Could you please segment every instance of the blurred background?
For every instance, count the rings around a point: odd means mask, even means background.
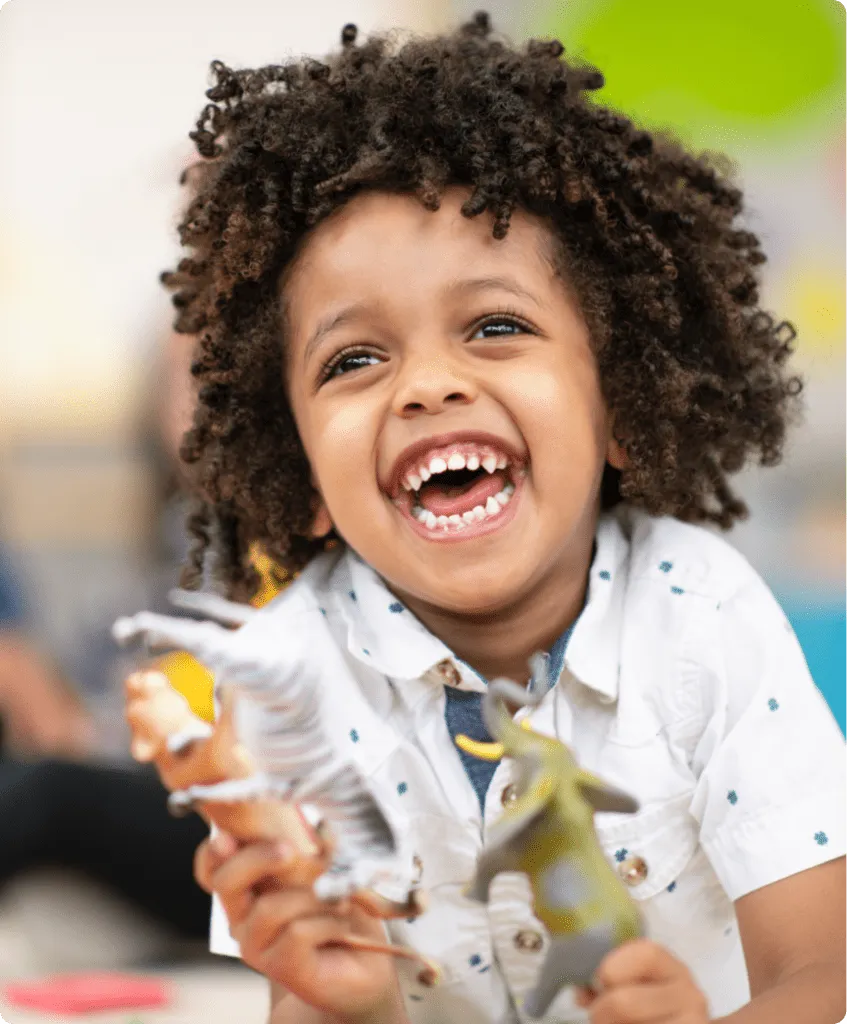
[[[132,775],[139,799],[120,797],[129,772],[120,684],[129,664],[113,650],[107,629],[118,614],[161,605],[184,549],[178,475],[172,456],[189,397],[182,386],[186,349],[170,336],[171,309],[157,274],[178,259],[175,226],[182,197],[177,178],[194,151],[187,137],[203,104],[210,59],[250,66],[335,48],[342,24],[354,20],[362,32],[393,27],[432,31],[449,27],[482,4],[461,0],[321,0],[295,5],[254,0],[149,0],[138,7],[101,0],[12,0],[0,9],[0,387],[0,714],[4,760],[0,760],[0,848],[14,840],[3,832],[4,806],[49,806],[43,775],[33,776],[33,757],[46,761],[53,795],[57,754],[97,766],[90,792],[103,785],[111,832],[133,844],[138,863],[104,841],[97,848],[97,878],[50,874],[48,861],[89,862],[93,845],[60,856],[45,838],[34,857],[48,872],[36,875],[0,858],[0,978],[35,977],[54,970],[144,965],[177,978],[173,1007],[144,1016],[149,1021],[235,1020],[223,1002],[228,992],[245,1024],[264,1019],[264,986],[246,970],[202,959],[203,901],[179,911],[158,905],[135,884],[152,863],[166,865],[167,850],[147,850],[125,807],[162,803],[150,780]],[[665,0],[488,0],[495,27],[513,38],[556,35],[570,54],[602,68],[608,84],[599,97],[649,127],[667,128],[697,149],[728,153],[747,194],[748,223],[766,245],[765,306],[798,326],[796,368],[806,378],[805,419],[778,470],[747,470],[738,482],[753,515],[729,536],[775,589],[800,639],[815,678],[843,729],[845,688],[845,10],[837,0],[714,0],[707,5]],[[175,894],[184,883],[195,833],[166,833],[175,850],[171,881]],[[42,1019],[15,1009],[14,1021]],[[131,864],[122,878],[115,860]]]

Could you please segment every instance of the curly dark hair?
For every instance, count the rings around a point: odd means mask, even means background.
[[[607,467],[601,492],[605,508],[625,500],[652,513],[729,527],[747,512],[726,479],[756,456],[763,466],[777,463],[802,383],[784,369],[795,333],[759,308],[757,266],[765,261],[757,237],[737,225],[743,199],[714,158],[693,156],[668,136],[647,133],[587,95],[604,85],[599,71],[564,60],[561,42],[534,40],[519,49],[492,35],[488,17],[483,12],[451,35],[402,41],[388,34],[357,44],[355,25],[343,28],[341,50],[323,62],[307,58],[247,71],[212,62],[215,86],[191,136],[201,157],[188,175],[193,194],[179,229],[181,242],[192,252],[161,279],[175,292],[176,331],[200,336],[193,371],[200,385],[198,410],[182,450],[203,500],[188,523],[195,540],[183,583],[195,585],[211,548],[215,574],[231,595],[246,600],[257,587],[249,551],[255,542],[292,574],[337,538],[310,539],[313,497],[309,468],[284,389],[284,329],[279,282],[312,228],[363,188],[408,193],[434,211],[445,188],[460,184],[471,192],[461,211],[469,218],[490,210],[495,238],[505,237],[515,207],[545,218],[559,247],[562,269],[574,288],[595,347],[603,391],[631,465],[622,473]]]

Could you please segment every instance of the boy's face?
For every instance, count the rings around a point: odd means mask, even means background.
[[[612,437],[587,327],[551,261],[552,241],[542,222],[516,210],[506,239],[494,240],[488,214],[468,220],[459,211],[468,192],[452,188],[435,214],[412,197],[377,193],[361,194],[314,230],[285,285],[288,327],[287,377],[292,408],[320,498],[315,521],[316,535],[334,528],[414,610],[425,605],[459,614],[495,613],[570,574],[584,572],[598,513],[600,481],[607,458],[620,467],[622,456]]]

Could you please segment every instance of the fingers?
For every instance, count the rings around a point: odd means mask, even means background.
[[[646,939],[637,939],[621,945],[604,958],[596,973],[597,987],[601,990],[644,981],[668,981],[677,978],[689,978],[688,969],[668,951],[656,943]]]
[[[685,987],[681,980],[663,984],[626,985],[600,994],[591,1004],[590,1013],[591,1024],[660,1024],[680,1021],[679,1013],[686,1003]]]
[[[349,926],[341,923],[345,908],[342,904],[322,904],[309,889],[295,888],[266,894],[255,900],[242,920],[232,928],[233,937],[242,944],[247,957],[260,956],[285,933],[285,943],[290,947],[301,945],[312,946],[338,939],[349,932]]]
[[[214,874],[225,860],[234,854],[238,848],[237,842],[230,834],[219,832],[202,842],[195,853],[194,862],[194,876],[201,888],[211,894],[213,890],[212,879]]]
[[[217,893],[231,927],[236,927],[248,916],[260,892],[270,888],[288,891],[302,890],[307,896],[313,913],[329,913],[337,909],[337,905],[321,903],[314,895],[311,887],[318,869],[311,859],[298,856],[289,843],[271,844],[252,843],[239,850],[232,837],[225,834],[218,834],[200,847],[195,858],[195,875],[200,885],[207,891]]]
[[[590,1024],[706,1024],[709,1018],[707,1000],[685,965],[664,948],[646,939],[638,939],[624,944],[613,951],[603,960],[596,973],[596,994],[581,990],[577,997],[579,1004],[590,1007]]]

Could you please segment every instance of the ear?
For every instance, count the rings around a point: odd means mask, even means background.
[[[614,469],[621,470],[627,469],[630,465],[628,457],[622,442],[616,434],[614,417],[610,415],[609,433],[606,450],[606,460]]]
[[[315,539],[326,536],[332,529],[334,525],[324,500],[315,474],[311,472],[310,481],[314,491],[311,501],[312,521],[311,536]]]
[[[333,528],[333,523],[330,514],[322,497],[319,493],[315,495],[312,501],[313,518],[311,532],[312,537],[316,539],[321,537],[325,537]]]

